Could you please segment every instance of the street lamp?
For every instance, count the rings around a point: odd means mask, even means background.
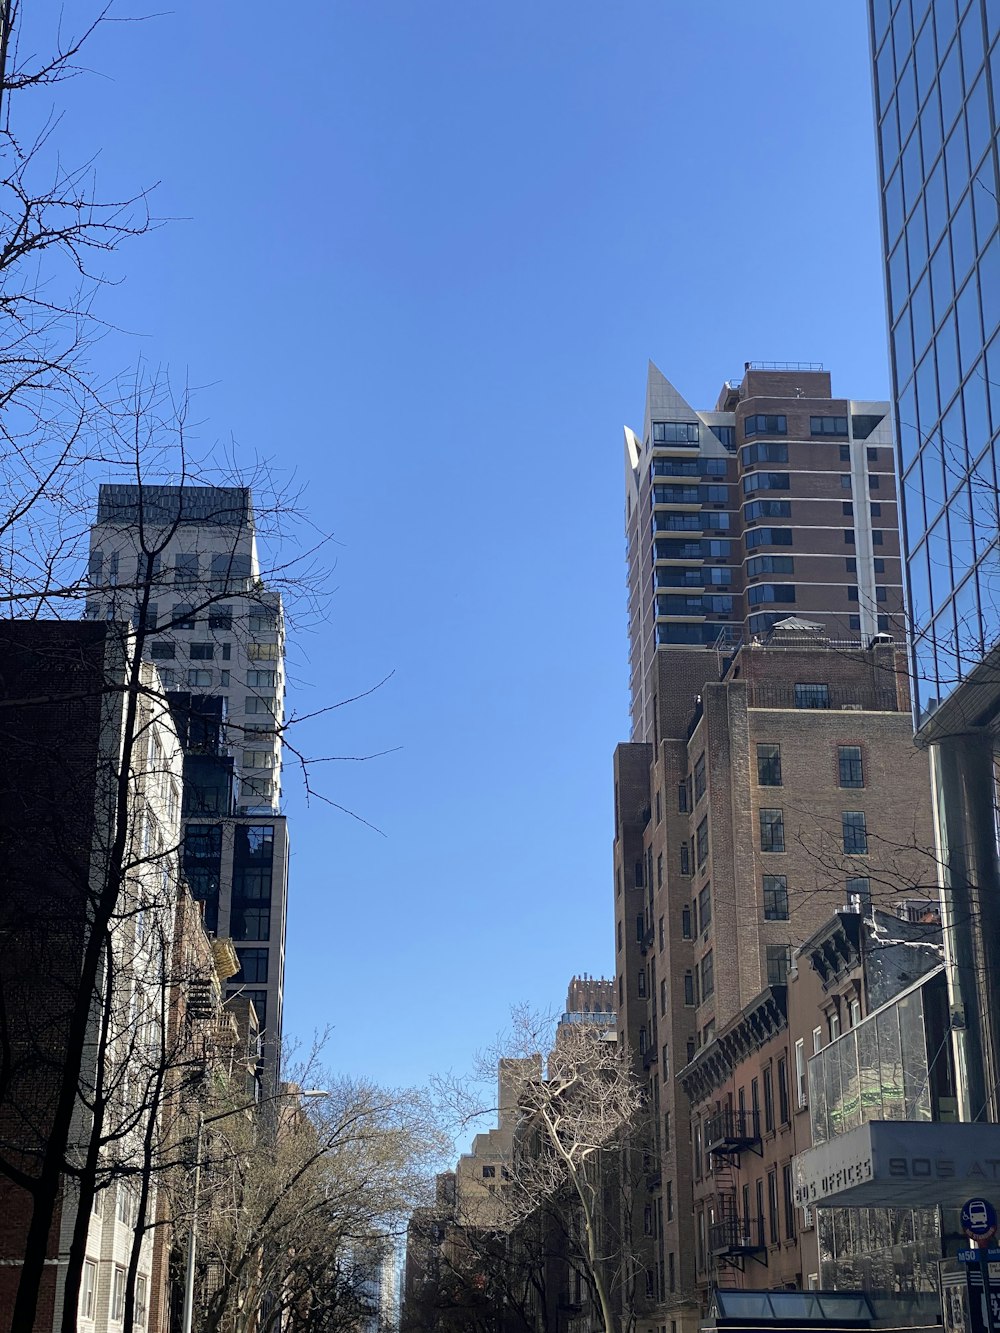
[[[257,1108],[262,1103],[250,1102],[242,1106],[234,1108],[206,1117],[200,1111],[198,1117],[195,1144],[194,1176],[192,1196],[192,1205],[189,1229],[182,1326],[182,1333],[192,1333],[197,1234],[203,1130],[205,1125]],[[291,1091],[279,1094],[271,1100],[286,1098],[321,1099],[331,1095],[326,1089],[308,1089]]]

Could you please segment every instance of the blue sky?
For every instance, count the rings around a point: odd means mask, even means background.
[[[303,713],[393,678],[367,700],[329,714],[298,739],[315,755],[399,750],[376,761],[328,765],[323,788],[383,830],[385,837],[290,790],[293,848],[285,1021],[294,1035],[333,1023],[330,1059],[343,1070],[406,1082],[468,1065],[518,1001],[559,1008],[573,972],[612,973],[611,752],[628,735],[621,424],[640,425],[647,358],[702,408],[748,359],[823,360],[843,394],[884,397],[887,378],[866,19],[863,0],[622,0],[303,0],[289,7],[184,0],[163,17],[105,29],[89,53],[97,75],[64,89],[66,154],[92,156],[108,194],[159,181],[154,210],[175,220],[128,249],[104,310],[138,340],[109,339],[100,356],[146,359],[199,386],[200,437],[265,455],[302,485],[313,522],[337,535],[335,585],[321,621],[292,632],[289,706]]]

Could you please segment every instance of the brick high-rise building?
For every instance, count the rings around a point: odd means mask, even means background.
[[[822,623],[833,638],[870,640],[877,632],[901,631],[902,582],[889,403],[833,398],[829,373],[812,364],[775,367],[749,362],[741,382],[725,382],[713,411],[695,411],[653,365],[649,367],[642,435],[625,428],[626,495],[632,740],[652,740],[652,668],[658,646],[685,646],[697,649],[762,633],[789,613]]]
[[[263,584],[250,490],[201,486],[101,485],[90,547],[87,619],[135,618],[142,598],[147,596],[145,653],[158,667],[185,747],[183,869],[194,896],[204,904],[206,928],[234,940],[242,968],[228,989],[252,1000],[264,1033],[265,1066],[276,1075],[282,1020],[288,859],[287,825],[280,811],[281,733],[284,705],[284,632],[281,596]]]
[[[647,1078],[657,1135],[643,1194],[652,1220],[639,1333],[694,1329],[703,1313],[696,1286],[689,1104],[676,1075],[768,986],[783,984],[790,954],[845,902],[890,904],[902,897],[922,897],[932,876],[930,788],[925,764],[912,746],[908,684],[901,642],[902,587],[888,405],[832,398],[829,376],[815,367],[748,368],[740,385],[725,385],[715,412],[697,412],[651,367],[642,440],[626,431],[626,524],[628,534],[633,736],[615,754],[616,996],[619,1032]]]

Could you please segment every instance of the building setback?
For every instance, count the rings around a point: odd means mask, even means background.
[[[888,318],[909,604],[918,744],[929,748],[937,800],[937,841],[942,867],[942,906],[952,999],[964,1018],[954,1026],[955,1059],[963,1070],[962,1117],[1000,1119],[1000,1035],[995,1018],[1000,1004],[1000,874],[994,830],[995,766],[1000,698],[997,454],[1000,450],[1000,161],[1000,10],[989,0],[929,4],[927,0],[869,0]]]
[[[227,991],[251,999],[264,1033],[265,1064],[275,1078],[281,1037],[288,863],[287,828],[281,812],[281,726],[284,715],[284,633],[281,597],[262,583],[251,494],[246,488],[101,485],[90,547],[87,619],[143,619],[146,656],[157,665],[185,747],[183,869],[194,896],[204,904],[206,928],[234,940],[241,967]]]

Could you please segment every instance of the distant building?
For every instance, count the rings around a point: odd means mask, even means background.
[[[184,746],[184,872],[195,897],[204,904],[206,928],[234,940],[241,966],[228,991],[251,999],[265,1034],[265,1064],[272,1080],[276,1077],[282,1022],[288,859],[287,828],[281,809],[281,727],[284,716],[284,629],[281,596],[262,584],[251,493],[245,488],[109,485],[100,488],[96,521],[91,530],[87,619],[141,619],[146,633],[145,654],[159,669]]]

